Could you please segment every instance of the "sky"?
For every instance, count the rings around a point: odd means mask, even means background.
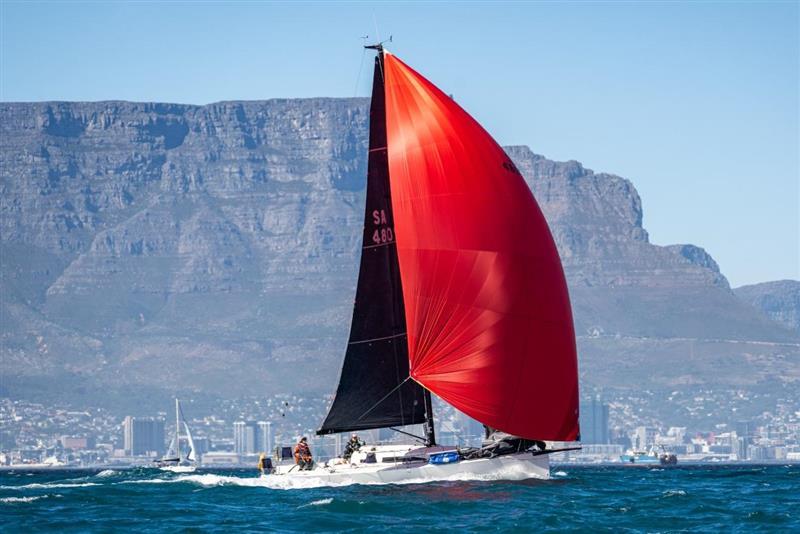
[[[655,244],[692,243],[705,248],[716,259],[733,286],[786,278],[800,279],[800,10],[798,2],[512,2],[405,2],[309,3],[287,2],[23,2],[0,0],[0,101],[103,100],[157,101],[202,104],[223,100],[326,96],[369,96],[371,79],[361,40],[394,37],[389,49],[459,101],[502,145],[523,144],[553,160],[577,160],[593,170],[616,174],[633,181],[643,201],[644,225]]]

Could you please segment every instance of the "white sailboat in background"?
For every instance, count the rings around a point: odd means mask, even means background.
[[[175,433],[170,443],[169,449],[164,457],[157,461],[157,466],[162,470],[180,473],[194,472],[196,469],[196,449],[188,424],[183,416],[179,401],[176,397],[175,402],[176,417],[175,424]],[[188,450],[185,457],[181,457],[181,440],[184,439]],[[181,435],[181,427],[183,427],[184,435]]]

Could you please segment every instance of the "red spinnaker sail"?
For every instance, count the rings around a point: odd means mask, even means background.
[[[574,440],[578,438],[578,383],[576,350],[569,296],[558,253],[543,215],[526,183],[508,156],[486,131],[446,94],[394,56],[385,53],[385,92],[390,184],[408,332],[411,377],[461,411],[487,425],[521,437],[544,440]]]

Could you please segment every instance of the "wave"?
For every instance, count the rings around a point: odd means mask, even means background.
[[[261,487],[271,489],[308,489],[332,485],[321,480],[308,477],[298,481],[283,476],[275,477],[243,477],[220,475],[208,473],[200,474],[185,475],[172,478],[158,478],[127,480],[114,483],[115,485],[136,484],[170,484],[189,483],[207,487],[230,486],[253,487]],[[348,485],[355,482],[350,482],[336,485]]]
[[[0,503],[6,504],[21,503],[28,503],[36,501],[42,499],[50,497],[50,495],[42,495],[38,496],[14,497],[8,497],[0,498]]]
[[[13,486],[8,486],[6,485],[0,486],[0,489],[7,490],[16,490],[39,489],[73,488],[83,487],[98,486],[102,484],[90,482],[83,483],[34,483],[25,485]]]
[[[665,497],[679,496],[683,496],[686,495],[686,491],[682,490],[667,490],[661,493]]]
[[[567,475],[568,474],[564,471],[555,471],[557,472],[553,472],[552,475],[554,477],[566,477]]]
[[[114,483],[117,484],[159,484],[182,483],[192,483],[207,487],[222,486],[229,485],[255,487],[258,486],[264,486],[260,478],[252,477],[242,477],[219,475],[208,473],[204,474],[185,475],[172,478],[158,478],[127,480]]]
[[[112,469],[107,469],[102,471],[101,471],[95,475],[96,477],[103,478],[110,477],[118,474],[118,472]]]
[[[299,508],[303,508],[311,506],[322,506],[330,504],[333,502],[333,498],[323,498],[325,499],[321,499],[310,502],[311,503],[304,504],[298,507]]]

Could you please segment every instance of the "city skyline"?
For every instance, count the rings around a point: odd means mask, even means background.
[[[616,395],[609,405],[601,394],[582,398],[583,451],[567,453],[556,461],[581,463],[604,462],[619,463],[624,451],[671,451],[684,461],[800,461],[800,411],[781,411],[777,414],[740,419],[733,412],[727,423],[711,423],[703,430],[681,426],[678,420],[628,419],[624,414],[632,407],[622,404]],[[110,417],[101,409],[74,411],[0,399],[0,451],[3,455],[0,466],[14,460],[38,464],[50,458],[85,466],[120,465],[149,465],[164,454],[169,436],[167,418],[163,415]],[[186,421],[192,426],[200,465],[213,466],[237,465],[252,466],[261,453],[276,454],[276,446],[292,446],[300,435],[308,435],[314,454],[323,459],[341,453],[343,441],[340,435],[326,438],[307,431],[302,422],[308,415],[278,423],[273,433],[273,422],[257,419],[264,409],[253,400],[243,400],[218,413],[197,414]],[[446,410],[437,421],[437,433],[444,439],[462,446],[474,446],[480,443],[483,429],[480,424],[453,410]],[[40,426],[39,418],[49,421],[74,421],[66,426],[55,424],[56,431],[38,430],[34,435],[27,430],[9,437],[9,429],[18,424]],[[408,439],[402,434],[381,430],[361,433],[371,442],[382,443]],[[301,413],[319,415],[325,412],[324,399],[295,399],[298,405],[306,405],[310,410]],[[226,420],[219,413],[229,413]],[[283,400],[271,399],[275,404]]]

